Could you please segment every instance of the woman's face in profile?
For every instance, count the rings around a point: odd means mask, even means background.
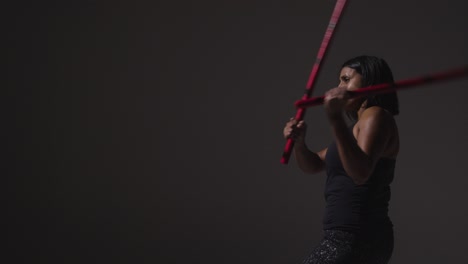
[[[346,87],[347,92],[348,91],[354,91],[362,87],[362,75],[360,74],[355,70],[351,68],[347,67],[343,67],[340,73],[339,80],[339,86],[342,87]],[[352,98],[354,99],[349,99],[346,108],[349,111],[353,111],[358,110],[363,102],[363,98]]]

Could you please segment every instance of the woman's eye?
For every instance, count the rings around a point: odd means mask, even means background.
[[[347,84],[350,80],[350,78],[346,76],[341,76],[340,79],[341,83]]]

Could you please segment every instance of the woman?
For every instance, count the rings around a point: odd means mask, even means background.
[[[299,167],[306,173],[317,173],[325,169],[327,173],[327,177],[325,189],[326,205],[324,220],[324,238],[303,263],[307,264],[318,263],[322,264],[337,263],[388,263],[393,250],[393,226],[388,216],[388,205],[390,198],[390,184],[393,180],[395,163],[399,148],[398,128],[393,116],[399,113],[397,96],[395,92],[350,99],[349,92],[374,84],[394,82],[392,73],[385,60],[371,56],[359,56],[344,63],[339,76],[339,87],[332,89],[325,94],[324,104],[334,137],[334,142],[324,149],[315,153],[309,150],[305,143],[306,126],[305,122],[292,119],[284,127],[284,136],[295,140],[294,152]],[[345,121],[344,112],[354,122],[350,128]]]

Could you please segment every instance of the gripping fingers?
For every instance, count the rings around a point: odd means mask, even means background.
[[[299,122],[293,118],[291,118],[289,122],[287,122],[285,127],[284,130],[284,137],[287,139],[291,139],[295,140],[302,137],[305,131],[306,126],[305,122],[301,120]]]

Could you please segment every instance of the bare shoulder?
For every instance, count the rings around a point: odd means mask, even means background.
[[[369,121],[376,122],[389,122],[394,123],[394,118],[392,114],[386,110],[380,107],[376,106],[372,106],[364,110],[360,119],[360,121],[364,121],[369,122]]]
[[[367,108],[363,111],[357,125],[357,137],[359,141],[365,141],[368,139],[372,141],[383,143],[384,147],[382,155],[384,157],[388,157],[395,158],[399,151],[399,138],[397,125],[393,115],[389,112],[382,108],[377,106]]]
[[[373,130],[392,130],[396,129],[396,123],[394,118],[392,114],[384,109],[377,106],[373,106],[368,108],[363,111],[359,120],[356,124],[357,132],[370,129]]]

